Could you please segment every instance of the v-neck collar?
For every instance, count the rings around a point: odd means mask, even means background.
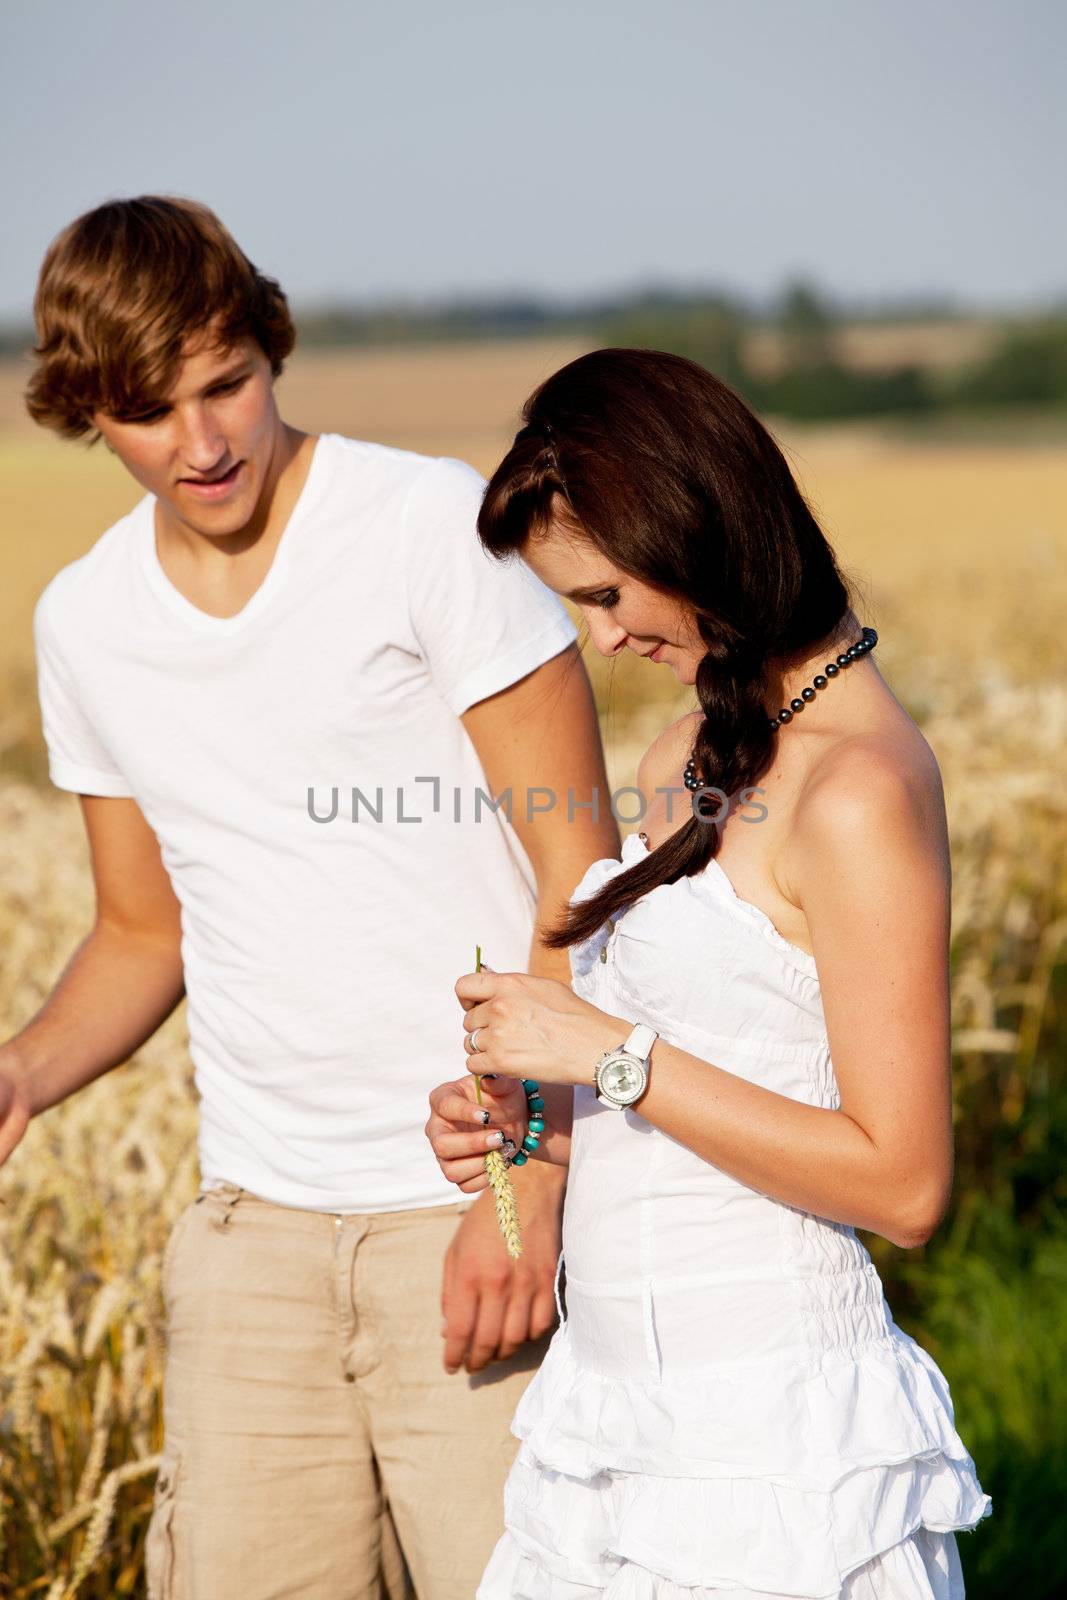
[[[294,542],[314,505],[320,497],[323,481],[327,478],[330,435],[320,435],[316,440],[304,482],[289,515],[264,578],[239,612],[227,617],[219,617],[205,611],[185,597],[165,573],[159,558],[156,542],[155,513],[158,499],[150,494],[140,504],[143,520],[141,543],[142,565],[146,577],[154,591],[172,612],[205,633],[226,634],[240,631],[261,613],[280,582],[291,556]]]

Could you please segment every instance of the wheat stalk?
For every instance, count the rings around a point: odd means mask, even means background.
[[[86,1530],[85,1541],[72,1574],[67,1591],[67,1596],[73,1596],[83,1580],[90,1572],[103,1548],[112,1519],[119,1486],[119,1472],[117,1468],[109,1473],[105,1479],[96,1502]]]
[[[494,1198],[498,1225],[509,1255],[514,1259],[518,1259],[522,1253],[521,1233],[517,1208],[507,1164],[499,1150],[492,1150],[485,1156],[485,1167]],[[480,1076],[475,1074],[476,1101],[482,1105],[481,1082]],[[481,947],[476,946],[476,973],[482,970]]]
[[[494,1195],[498,1224],[509,1254],[513,1259],[518,1259],[522,1253],[521,1233],[516,1202],[507,1166],[500,1152],[494,1149],[486,1155],[485,1164],[490,1186]]]

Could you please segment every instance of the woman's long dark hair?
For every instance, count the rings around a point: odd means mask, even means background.
[[[762,699],[771,662],[803,657],[839,629],[851,606],[851,591],[776,442],[738,396],[704,368],[684,358],[645,349],[603,349],[574,360],[543,383],[524,405],[524,426],[487,486],[478,525],[482,545],[498,558],[521,551],[530,535],[548,528],[560,496],[577,528],[613,565],[693,607],[706,652],[696,674],[696,690],[704,716],[691,751],[701,778],[731,797],[756,782],[770,763],[775,737]],[[609,918],[654,887],[700,873],[718,851],[721,828],[693,817],[646,857],[568,913],[560,925],[543,933],[545,943],[558,949],[589,937]]]

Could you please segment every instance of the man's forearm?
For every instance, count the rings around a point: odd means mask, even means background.
[[[154,1033],[176,1007],[185,992],[179,945],[175,940],[154,940],[100,921],[74,953],[43,1007],[19,1033],[0,1047],[0,1065],[13,1068],[26,1088],[32,1115],[50,1107],[130,1057],[142,1043]]]
[[[569,1165],[573,1119],[573,1090],[563,1085],[551,1085],[540,1088],[546,1107],[546,1129],[534,1159],[546,1166],[565,1168]],[[569,949],[558,950],[545,946],[535,932],[531,944],[528,968],[531,975],[554,978],[571,986]],[[561,887],[558,882],[542,887],[537,910],[537,924],[551,923],[558,914]]]

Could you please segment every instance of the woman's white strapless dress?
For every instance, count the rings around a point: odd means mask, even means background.
[[[574,1135],[564,1219],[565,1317],[512,1422],[522,1444],[505,1489],[505,1528],[478,1590],[477,1600],[956,1600],[964,1588],[953,1530],[972,1528],[991,1508],[957,1432],[946,1381],[931,1357],[893,1322],[875,1267],[853,1230],[775,1201],[731,1178],[633,1113],[601,1107],[590,1087],[576,1089]],[[614,1015],[653,1026],[665,1041],[772,1090],[823,1108],[839,1105],[814,958],[785,940],[764,913],[738,896],[715,860],[700,875],[656,888],[570,952],[576,993]],[[621,857],[593,863],[573,896],[584,900],[647,849],[633,834]]]

